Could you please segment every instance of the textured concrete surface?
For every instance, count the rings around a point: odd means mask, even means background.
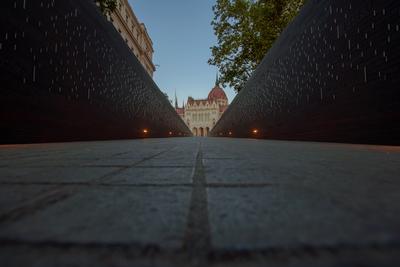
[[[254,137],[252,130],[258,129],[256,137],[270,139],[322,141],[353,143],[400,145],[400,90],[398,90],[400,82],[400,52],[400,1],[394,0],[368,1],[362,0],[308,0],[297,16],[279,36],[251,76],[244,87],[233,101],[211,132],[212,136],[241,137]]]
[[[73,0],[65,1],[45,0],[37,1],[15,0],[1,0],[0,31],[0,143],[38,143],[60,141],[97,140],[150,137],[192,136],[190,131],[126,43],[119,33],[100,11],[93,0]],[[148,129],[146,135],[143,129]]]
[[[0,266],[327,266],[400,266],[400,147],[242,139],[208,138],[170,138],[166,139],[153,139],[0,146]]]

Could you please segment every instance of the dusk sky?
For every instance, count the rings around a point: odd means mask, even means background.
[[[176,91],[178,97],[179,105],[190,96],[197,98],[206,98],[208,93],[214,85],[216,76],[217,68],[208,64],[207,61],[211,55],[210,47],[217,43],[210,23],[213,17],[212,6],[216,0],[129,0],[131,6],[139,20],[145,24],[153,43],[154,53],[153,61],[157,69],[154,75],[155,81],[161,90],[167,93],[172,100]],[[228,88],[224,88],[230,103],[235,95],[234,89]]]

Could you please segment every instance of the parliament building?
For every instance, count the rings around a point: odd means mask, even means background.
[[[207,99],[193,99],[192,97],[188,97],[187,103],[180,107],[178,105],[178,101],[175,95],[175,108],[177,112],[191,130],[194,136],[207,136],[208,134],[220,118],[228,106],[228,99],[223,89],[219,86],[219,82],[217,77],[215,85],[211,90],[208,95]]]

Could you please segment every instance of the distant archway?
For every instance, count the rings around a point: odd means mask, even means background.
[[[204,136],[204,129],[201,127],[199,128],[200,132],[200,136]]]
[[[198,136],[198,130],[195,126],[192,131],[194,136]]]
[[[206,136],[210,135],[209,134],[209,127],[206,127]]]

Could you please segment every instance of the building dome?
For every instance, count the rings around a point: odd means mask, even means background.
[[[208,95],[208,100],[218,99],[227,100],[228,100],[226,95],[223,89],[216,85],[210,92]]]

